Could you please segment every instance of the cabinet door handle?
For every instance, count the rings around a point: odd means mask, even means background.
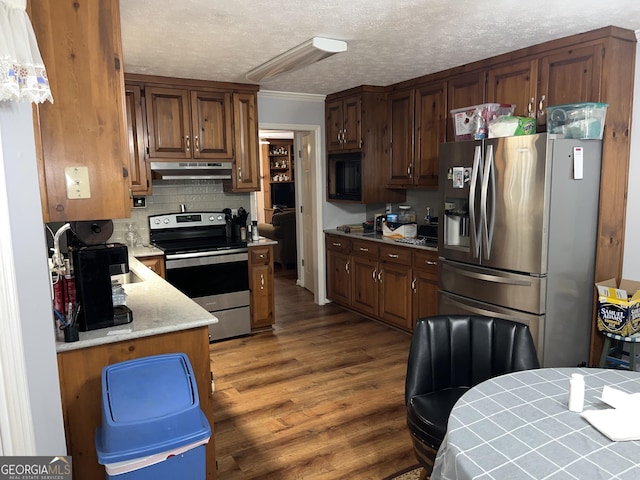
[[[413,293],[417,293],[416,288],[416,278],[413,278],[411,284],[411,288],[413,292]]]
[[[540,125],[546,123],[545,116],[545,112],[543,108],[543,105],[545,101],[546,97],[545,95],[542,95],[539,102],[538,107],[537,120],[537,124]]]
[[[261,290],[264,289],[265,282],[264,275],[265,274],[260,274],[261,288],[260,286]]]
[[[237,174],[238,180],[241,180],[242,178],[242,168],[240,167],[238,167],[237,172],[238,172]]]
[[[186,150],[188,153],[191,149],[190,137],[188,135],[186,136],[185,137],[185,142]]]
[[[382,281],[382,271],[381,269],[378,273],[377,277],[379,282],[381,283]]]
[[[377,273],[375,269],[372,272],[372,278],[375,283],[376,281],[377,275],[376,275]]]
[[[348,260],[345,264],[345,270],[349,275],[350,271],[350,263]]]
[[[539,111],[538,113],[542,114],[544,113],[543,106],[544,102],[546,98],[546,96],[544,95],[542,95],[540,101],[539,100],[538,111]]]
[[[368,252],[369,250],[369,249],[364,247],[360,247],[359,250],[363,252]]]
[[[407,175],[410,179],[412,176],[412,170],[413,164],[412,162],[408,165],[407,170]]]
[[[399,255],[397,254],[388,254],[388,257],[391,258],[395,259],[399,258]]]
[[[535,118],[536,114],[535,115],[534,108],[535,98],[533,97],[532,96],[528,104],[528,116],[532,118]]]
[[[199,137],[196,135],[194,138],[194,145],[195,151],[199,151],[200,150],[199,141]]]
[[[342,143],[341,134],[342,134],[342,130],[339,130],[337,134],[337,141],[340,143]]]

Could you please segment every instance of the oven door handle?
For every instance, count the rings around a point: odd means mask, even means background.
[[[224,249],[212,251],[197,252],[174,254],[166,254],[166,261],[172,260],[187,259],[193,258],[208,257],[225,255],[236,254],[248,253],[248,251],[246,248],[239,248],[237,249]]]

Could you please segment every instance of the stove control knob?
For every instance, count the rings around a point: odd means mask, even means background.
[[[154,224],[159,225],[160,223],[160,219],[155,218],[157,219],[154,220]]]
[[[210,220],[211,222],[215,220],[215,216],[211,215],[209,218],[209,222]]]
[[[222,221],[223,219],[222,215],[218,215],[217,219],[218,221]]]
[[[165,218],[163,221],[164,224],[169,224],[170,222],[169,218]]]

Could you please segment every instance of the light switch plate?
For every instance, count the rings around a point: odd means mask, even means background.
[[[84,166],[76,166],[72,167],[64,167],[67,195],[67,199],[82,199],[91,198],[88,167]]]

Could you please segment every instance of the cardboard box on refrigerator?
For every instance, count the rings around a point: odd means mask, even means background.
[[[623,279],[618,286],[615,279],[610,279],[605,281],[596,283],[596,287],[598,291],[598,307],[597,326],[600,331],[605,331],[624,336],[630,336],[640,331],[640,282]]]

